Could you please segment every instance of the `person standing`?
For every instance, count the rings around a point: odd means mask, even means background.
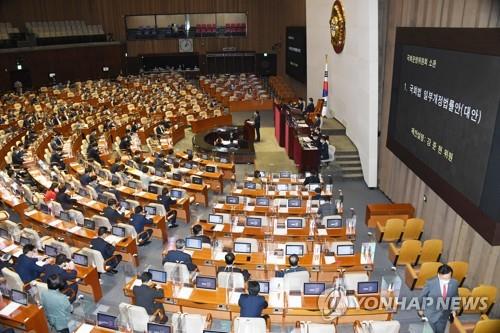
[[[255,111],[254,116],[254,124],[256,135],[255,143],[260,141],[260,115],[259,111]]]

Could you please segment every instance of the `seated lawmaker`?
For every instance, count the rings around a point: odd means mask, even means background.
[[[175,205],[177,202],[177,200],[173,199],[169,196],[169,189],[165,187],[164,189],[163,187],[162,193],[158,198],[158,203],[162,204],[164,206],[165,210],[167,213],[167,219],[170,223],[168,227],[173,228],[178,226],[176,223],[177,211],[174,209],[171,210],[171,205]]]
[[[320,184],[320,179],[317,173],[310,173],[312,174],[307,177],[306,177],[303,183],[304,187],[305,186],[309,184]]]
[[[30,244],[23,245],[23,252],[18,258],[14,266],[14,269],[20,277],[24,284],[28,283],[38,278],[39,278],[40,274],[44,271],[43,267],[37,265],[38,258],[36,250],[34,246]]]
[[[87,159],[95,161],[102,165],[104,163],[100,157],[100,153],[99,151],[97,142],[90,144],[89,145],[87,149]]]
[[[277,271],[276,273],[276,277],[284,277],[286,274],[296,272],[302,271],[306,271],[308,270],[304,267],[298,266],[299,261],[299,257],[295,254],[289,256],[289,261],[290,267],[285,269],[282,271]]]
[[[176,250],[172,250],[168,251],[165,257],[163,258],[162,265],[166,262],[177,263],[185,264],[190,272],[197,270],[197,266],[192,263],[192,258],[190,254],[183,252],[185,245],[185,241],[182,239],[178,239],[176,242]]]
[[[52,165],[56,165],[59,169],[63,170],[67,167],[66,166],[63,160],[62,154],[56,151],[53,151],[50,158],[50,164]]]
[[[193,226],[192,229],[193,238],[200,239],[202,242],[203,243],[211,245],[211,240],[208,236],[204,235],[203,234],[203,229],[201,225],[199,224],[197,224]]]
[[[260,284],[256,281],[248,281],[248,294],[241,294],[239,299],[238,304],[240,308],[240,317],[251,318],[262,318],[262,311],[268,307],[268,303],[263,296],[259,295],[260,289]]]
[[[12,156],[12,162],[15,166],[19,166],[23,164],[24,160],[25,152],[21,147],[15,147]]]
[[[157,321],[161,323],[165,323],[168,319],[166,315],[161,301],[164,297],[162,288],[156,288],[155,284],[151,282],[152,277],[151,273],[146,271],[142,273],[140,278],[142,283],[133,287],[133,292],[135,300],[135,305],[145,308],[148,315],[155,315],[158,319]]]
[[[145,226],[149,225],[153,225],[153,221],[145,217],[144,209],[140,205],[135,207],[133,216],[130,221],[130,224],[133,225],[137,233],[137,240],[140,246],[145,245],[149,243],[153,233],[152,229],[145,230]]]
[[[232,252],[228,252],[225,256],[225,260],[226,266],[224,267],[218,267],[217,273],[224,272],[228,272],[241,273],[243,276],[245,281],[248,281],[250,277],[250,272],[249,274],[248,270],[244,269],[243,270],[237,267],[234,267],[234,264],[235,256]]]
[[[112,187],[108,188],[107,191],[108,192],[113,193],[118,201],[122,200],[121,199],[121,194],[119,190],[116,188],[120,186],[120,182],[118,178],[114,177],[113,176],[111,183]]]
[[[75,205],[77,201],[76,199],[72,199],[70,195],[65,191],[67,191],[66,186],[65,184],[61,184],[58,189],[58,191],[56,195],[56,201],[61,204],[61,205],[65,211],[66,210],[70,209]]]
[[[49,276],[55,275],[59,276],[61,283],[61,289],[63,293],[69,297],[70,304],[74,302],[76,298],[78,290],[78,284],[75,280],[77,277],[77,272],[74,263],[67,258],[66,255],[61,253],[57,255],[53,264],[48,264],[43,267],[42,281],[47,283]]]
[[[108,202],[108,206],[104,208],[103,213],[104,217],[106,217],[109,221],[111,225],[114,225],[118,223],[122,220],[124,219],[124,214],[120,212],[120,204],[114,199],[109,199]]]
[[[118,271],[115,269],[122,259],[122,256],[118,254],[114,256],[115,247],[104,239],[107,235],[108,231],[106,227],[99,227],[98,232],[98,237],[91,240],[91,247],[92,249],[100,252],[103,258],[108,266],[112,267],[111,273],[116,274]]]
[[[304,111],[304,115],[306,115],[310,113],[314,112],[315,106],[314,107],[314,102],[312,98],[309,98],[309,99]]]
[[[93,169],[89,166],[88,165],[85,169],[85,171],[80,178],[80,184],[85,187],[85,186],[89,185],[97,180],[97,178]]]

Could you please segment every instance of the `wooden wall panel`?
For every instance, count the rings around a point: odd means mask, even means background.
[[[444,251],[443,260],[463,260],[470,263],[466,284],[470,288],[482,283],[500,286],[500,246],[491,246],[402,162],[386,148],[387,132],[391,93],[393,68],[395,33],[397,26],[477,27],[500,27],[500,4],[497,0],[380,0],[380,4],[389,8],[380,23],[385,35],[381,40],[385,49],[385,58],[381,58],[382,74],[382,98],[380,114],[380,122],[381,134],[379,144],[379,186],[393,202],[410,202],[416,207],[417,215],[425,219],[426,223],[424,235],[425,239],[438,238],[444,240]],[[500,294],[493,310],[493,316],[500,316]],[[424,193],[427,197],[427,203],[422,200]]]

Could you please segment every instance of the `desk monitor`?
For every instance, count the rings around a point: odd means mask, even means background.
[[[350,244],[346,244],[344,245],[337,245],[337,251],[336,255],[339,256],[350,256],[354,255],[354,245]]]
[[[97,201],[105,204],[108,204],[108,197],[101,193],[99,193],[97,197]]]
[[[78,253],[74,253],[72,256],[73,262],[78,265],[87,267],[88,265],[88,257],[85,255]]]
[[[158,186],[154,185],[149,185],[148,187],[148,191],[149,193],[158,194]]]
[[[136,189],[137,187],[137,182],[134,181],[134,180],[130,180],[127,182],[127,186],[133,189]]]
[[[216,168],[215,166],[207,165],[205,169],[207,173],[208,172],[212,173],[216,172]]]
[[[59,219],[64,221],[69,222],[71,221],[71,217],[69,213],[70,212],[65,211],[61,211],[59,217]]]
[[[282,191],[288,191],[288,184],[277,184],[276,186],[276,190],[281,192]]]
[[[288,207],[291,208],[300,208],[301,206],[301,200],[297,198],[290,198],[292,199],[288,199],[287,204]]]
[[[152,276],[151,280],[155,282],[162,283],[166,283],[167,281],[167,272],[161,270],[149,269],[149,274],[150,272]]]
[[[259,294],[269,294],[269,285],[270,285],[269,281],[256,281],[259,283],[260,289]]]
[[[239,197],[237,196],[228,196],[230,195],[226,196],[226,204],[239,204]]]
[[[291,172],[289,171],[280,171],[279,174],[279,178],[291,178]]]
[[[217,282],[215,277],[198,276],[197,278],[196,276],[196,288],[202,289],[215,290],[216,290],[217,286]]]
[[[183,196],[183,192],[179,190],[172,190],[170,191],[171,197],[173,197],[177,199],[181,199]]]
[[[289,218],[286,220],[287,226],[287,228],[292,229],[298,229],[303,228],[303,219],[301,218]]]
[[[328,218],[326,222],[326,228],[331,229],[338,229],[342,228],[342,218],[340,217],[336,217],[334,218]]]
[[[98,312],[97,315],[97,326],[110,329],[113,330],[118,330],[118,325],[116,316],[109,315],[104,313]]]
[[[234,242],[234,252],[237,253],[251,253],[251,245],[250,243],[242,242]]]
[[[169,325],[164,325],[150,322],[150,323],[147,324],[147,333],[171,333],[172,331],[172,327]]]
[[[191,169],[193,168],[193,164],[190,162],[185,162],[184,164],[184,168]]]
[[[223,157],[220,158],[220,163],[228,163],[229,162],[227,158]]]
[[[258,217],[246,217],[246,226],[251,227],[261,227],[262,225],[262,218]]]
[[[100,170],[98,173],[98,175],[100,178],[107,179],[107,175],[104,171]]]
[[[250,181],[246,181],[244,184],[244,188],[247,189],[256,189],[256,183]]]
[[[149,215],[153,216],[157,214],[157,212],[156,207],[150,206],[145,206],[144,209],[146,214]]]
[[[304,250],[304,246],[302,245],[289,245],[287,244],[286,246],[285,253],[287,256],[295,254],[299,256],[303,256]]]
[[[44,247],[44,251],[47,256],[52,257],[56,257],[58,253],[56,247],[48,245],[45,245]]]
[[[28,305],[28,294],[25,292],[14,289],[12,289],[11,292],[11,301],[26,306]]]
[[[210,223],[217,224],[222,224],[223,222],[223,215],[213,214],[209,214],[208,218],[208,222]]]
[[[155,172],[155,176],[160,177],[164,177],[164,171],[160,169],[156,169]]]
[[[182,175],[179,173],[173,173],[172,176],[173,180],[180,181],[182,180]]]
[[[206,160],[209,158],[208,154],[204,153],[202,153],[200,157],[201,159]]]
[[[125,228],[117,226],[112,226],[112,235],[119,237],[125,237]]]
[[[196,249],[201,249],[202,247],[202,239],[193,237],[186,237],[185,242],[186,249],[187,248]]]
[[[192,149],[187,149],[186,153],[187,151],[187,155],[192,156],[193,154],[193,153]]]
[[[79,188],[78,190],[78,194],[83,197],[87,197],[88,196],[88,192],[84,189],[83,188]]]
[[[167,163],[170,164],[174,164],[175,161],[174,158],[170,157],[167,158]]]
[[[39,208],[41,212],[45,214],[50,215],[50,209],[48,205],[43,203],[41,203]]]
[[[303,289],[303,293],[304,295],[315,296],[321,295],[325,290],[325,283],[304,283]]]
[[[8,230],[4,229],[5,228],[0,228],[0,237],[6,239],[10,240],[10,236]]]
[[[204,184],[203,183],[203,178],[195,176],[193,176],[191,177],[192,183],[200,185]]]
[[[130,203],[124,200],[123,200],[121,201],[120,202],[120,207],[125,210],[130,210]]]
[[[269,205],[269,198],[265,197],[256,197],[255,205],[257,206],[264,207],[268,207]]]
[[[111,179],[112,183],[116,183],[119,184],[120,182],[120,178],[118,176],[114,175],[112,175]]]
[[[84,228],[91,230],[95,230],[95,221],[94,221],[90,219],[84,219],[84,225],[83,223]]]
[[[357,294],[361,295],[364,294],[375,294],[379,292],[379,285],[378,281],[368,281],[364,282],[358,282],[357,287]]]
[[[31,244],[32,244],[31,239],[23,236],[20,236],[20,245],[24,247],[24,245]]]

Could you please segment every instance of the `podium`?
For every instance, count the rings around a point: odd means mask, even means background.
[[[250,143],[255,141],[255,129],[254,125],[252,121],[246,120],[243,127],[243,136],[245,140],[246,140]]]

